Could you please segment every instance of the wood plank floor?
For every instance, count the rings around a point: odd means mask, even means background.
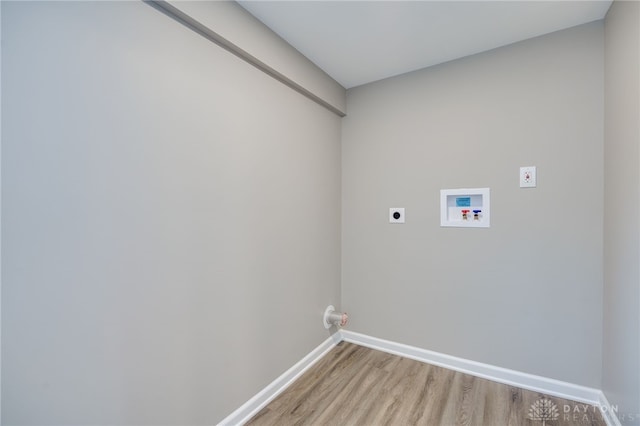
[[[544,426],[560,426],[606,426],[599,411],[594,407],[494,382],[458,372],[374,350],[346,342],[342,342],[247,423],[252,426],[273,425],[426,425],[441,426],[464,425],[499,426]],[[547,398],[546,411],[538,410],[534,420],[529,417],[531,407],[542,408],[543,398]]]

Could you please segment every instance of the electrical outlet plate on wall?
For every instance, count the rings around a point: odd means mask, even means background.
[[[392,223],[405,223],[405,209],[403,208],[390,208],[389,211],[389,222]]]
[[[526,167],[520,167],[520,187],[523,188],[536,187],[536,166],[530,166]]]

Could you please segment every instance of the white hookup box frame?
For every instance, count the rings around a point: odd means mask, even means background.
[[[441,227],[457,227],[486,228],[490,227],[490,188],[463,188],[461,189],[444,189],[440,191],[441,221]]]

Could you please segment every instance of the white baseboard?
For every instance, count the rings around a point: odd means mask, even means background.
[[[345,341],[411,359],[435,365],[501,383],[573,401],[590,404],[599,408],[608,426],[621,426],[615,412],[601,390],[543,377],[469,360],[415,347],[344,330],[340,330],[332,335],[309,354],[248,401],[220,422],[219,426],[234,425],[243,425],[283,391],[341,341]]]
[[[600,392],[600,398],[598,402],[601,412],[605,421],[608,426],[621,426],[620,421],[617,416],[617,407],[614,409],[607,399],[603,392]]]
[[[342,330],[339,332],[345,341],[407,358],[416,360],[505,384],[579,402],[587,403],[598,406],[604,396],[600,390],[508,369],[465,359],[411,346],[372,337],[363,334]]]
[[[341,341],[341,337],[335,333],[283,374],[277,378],[265,388],[220,422],[218,426],[231,426],[242,425],[249,420],[270,402],[274,399],[328,352],[332,349]]]

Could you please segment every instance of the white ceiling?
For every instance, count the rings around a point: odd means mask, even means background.
[[[604,18],[612,1],[581,0],[547,1],[482,1],[305,1],[241,1],[241,5],[345,87],[349,88],[488,50],[533,37]]]

